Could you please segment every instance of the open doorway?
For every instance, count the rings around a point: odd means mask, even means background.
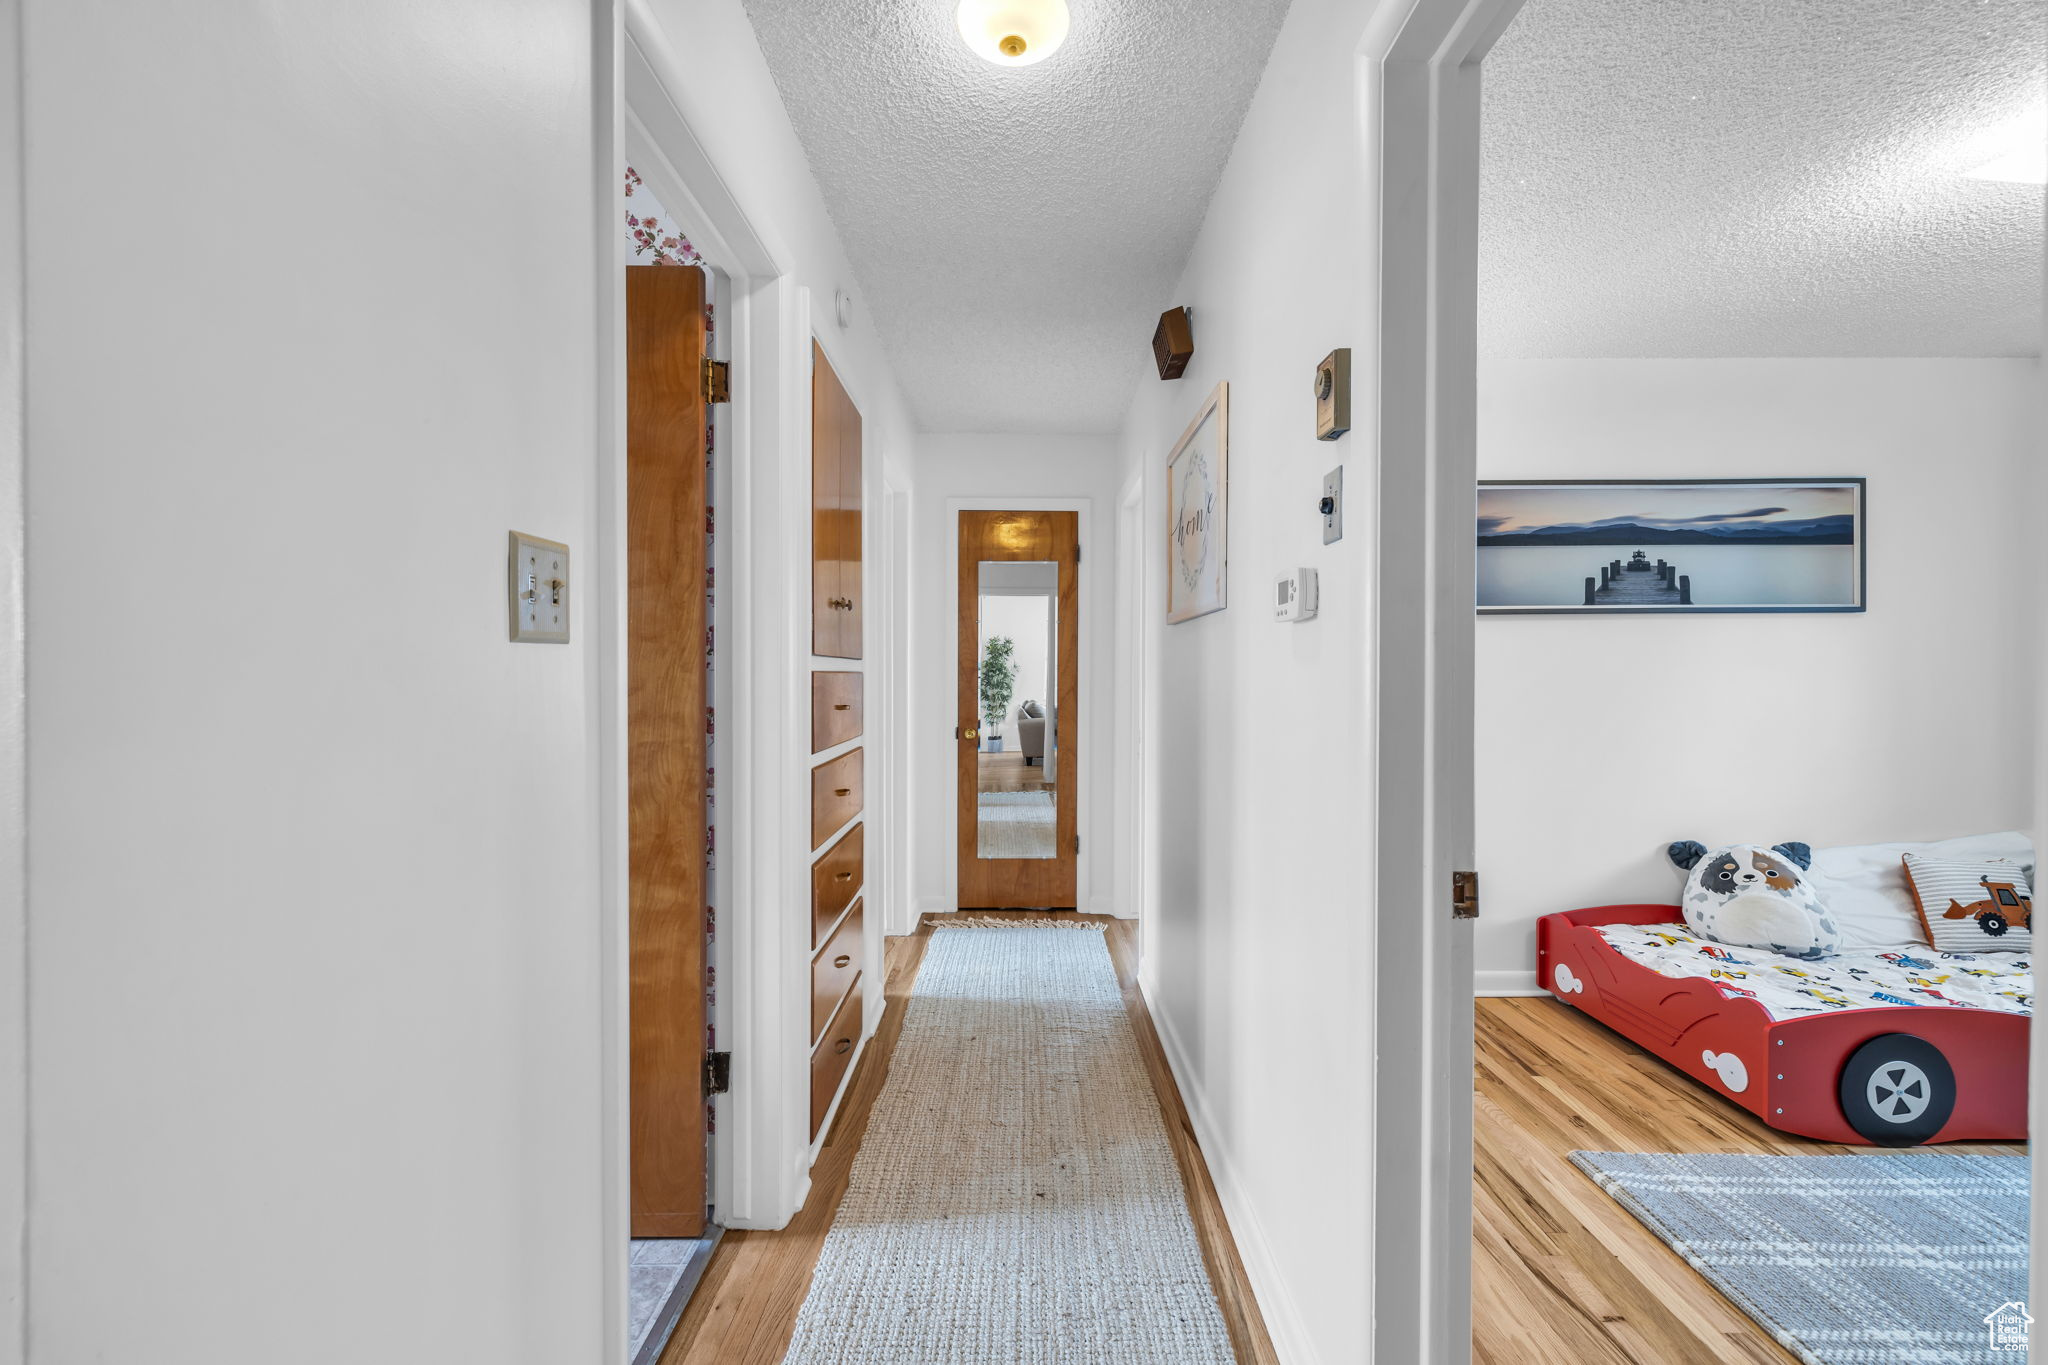
[[[711,1056],[715,1043],[710,958],[715,937],[715,546],[716,403],[724,398],[712,356],[719,280],[638,170],[625,170],[626,566],[628,950],[630,965],[628,1346],[636,1363],[656,1359],[720,1236],[710,1210]]]
[[[1473,930],[1477,1012],[1472,1350],[1477,1361],[1998,1359],[2026,1336],[2028,1080],[2034,787],[2033,702],[2032,608],[2021,514],[2003,494],[2039,446],[2041,186],[1985,177],[2001,128],[2030,129],[2038,166],[2044,26],[2039,6],[1954,3],[1650,10],[1594,0],[1527,0],[1486,58],[1478,219],[1473,810],[1485,907]],[[1922,732],[1963,656],[1985,681],[1942,717],[1942,740],[1906,763],[1892,742]]]

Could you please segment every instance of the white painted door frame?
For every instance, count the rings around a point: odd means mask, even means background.
[[[1414,0],[1402,20],[1369,39],[1364,117],[1379,129],[1379,460],[1376,685],[1376,1066],[1374,1080],[1374,1359],[1454,1365],[1470,1357],[1473,1007],[1472,925],[1451,919],[1450,873],[1473,865],[1473,678],[1477,247],[1481,61],[1521,0]]]
[[[1117,815],[1114,903],[1118,913],[1138,919],[1138,976],[1141,987],[1155,999],[1158,987],[1154,958],[1146,951],[1155,920],[1150,898],[1155,883],[1150,874],[1155,854],[1156,822],[1151,800],[1155,785],[1148,765],[1155,750],[1151,729],[1153,683],[1148,671],[1151,612],[1150,540],[1145,533],[1145,480],[1142,473],[1125,484],[1117,503],[1113,680],[1115,684],[1111,732],[1117,741],[1112,808]]]

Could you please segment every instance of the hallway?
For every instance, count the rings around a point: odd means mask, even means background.
[[[801,1212],[782,1230],[728,1232],[659,1361],[661,1365],[780,1365],[826,1237],[841,1206],[876,1101],[889,1077],[909,1002],[934,932],[928,916],[913,935],[887,939],[886,1012],[856,1071],[840,1117],[812,1169],[813,1191]],[[1067,916],[1102,924],[1132,1030],[1155,1093],[1180,1172],[1204,1261],[1238,1365],[1272,1365],[1277,1359],[1247,1282],[1244,1269],[1133,972],[1135,925],[1105,916]],[[1027,922],[1045,917],[1039,912],[981,912],[975,919]]]

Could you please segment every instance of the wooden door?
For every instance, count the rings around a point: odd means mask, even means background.
[[[704,275],[698,268],[628,268],[627,273],[628,469],[627,473],[631,1236],[694,1237],[703,1233],[707,1203],[705,1061],[706,813],[706,414],[701,381],[706,339]]]
[[[1074,512],[962,511],[959,522],[957,765],[958,904],[963,908],[1072,908],[1076,907],[1078,744],[1078,514]],[[1043,695],[1013,694],[1011,705],[1027,699],[1051,702],[1036,737],[1040,753],[1035,763],[1023,752],[1026,736],[1017,720],[1005,718],[1004,751],[989,753],[981,696],[985,602],[990,621],[1003,620],[1003,633],[1044,631]],[[1045,606],[1012,611],[1004,604],[1019,600],[1035,603],[1042,595]],[[1023,677],[1021,686],[1037,691],[1038,681]]]
[[[862,544],[861,519],[862,419],[821,348],[814,341],[813,400],[813,654],[826,657],[859,658],[862,652],[861,567]]]

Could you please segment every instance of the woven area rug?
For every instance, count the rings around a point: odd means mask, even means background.
[[[2009,1333],[2027,1295],[2028,1158],[1927,1152],[1837,1156],[1675,1155],[1574,1152],[1570,1159],[1803,1362],[1819,1365],[2014,1365],[2026,1352],[1992,1345],[2001,1309]]]
[[[1234,1358],[1202,1257],[1159,1107],[1132,1033],[1100,925],[934,927],[890,1067],[798,1319],[785,1365],[1230,1365]]]
[[[981,858],[1030,858],[1049,859],[1055,857],[1056,813],[1053,792],[985,792],[978,795],[977,852]]]

